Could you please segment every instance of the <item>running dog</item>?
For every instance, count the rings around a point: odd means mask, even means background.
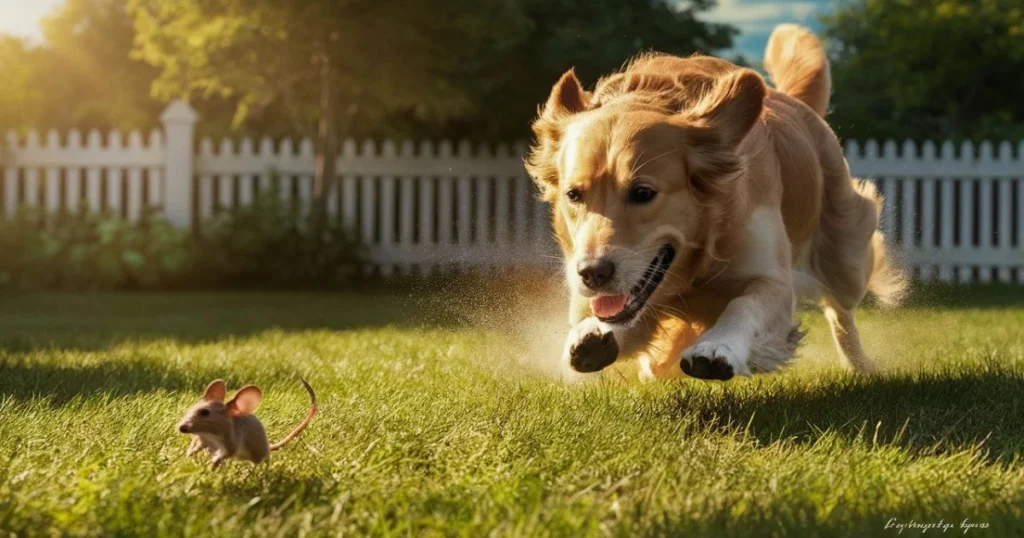
[[[888,261],[878,223],[882,201],[870,183],[852,179],[838,139],[824,119],[830,95],[830,70],[821,42],[807,28],[783,24],[772,33],[764,62],[776,88],[769,88],[759,73],[713,57],[646,54],[634,59],[621,71],[600,79],[593,91],[586,91],[571,69],[556,83],[532,126],[536,137],[525,165],[553,209],[553,228],[564,254],[566,274],[571,293],[570,329],[562,359],[575,372],[599,372],[620,358],[639,356],[643,377],[690,377],[719,380],[777,370],[791,359],[802,336],[795,313],[798,297],[819,299],[841,355],[854,370],[868,373],[876,368],[862,350],[853,312],[870,289],[882,304],[896,304],[905,288],[901,272]]]

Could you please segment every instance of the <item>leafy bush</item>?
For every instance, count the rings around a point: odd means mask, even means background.
[[[115,218],[108,213],[60,214],[47,218],[34,210],[21,210],[11,221],[0,224],[0,277],[9,284],[22,288],[63,289],[89,290],[152,287],[164,285],[185,274],[193,260],[189,234],[149,215],[137,223]]]
[[[295,205],[286,203],[273,193],[259,196],[253,205],[224,212],[204,224],[198,237],[200,270],[213,278],[216,285],[230,287],[261,287],[284,288],[336,287],[355,276],[359,266],[360,246],[339,223],[329,221],[318,224],[312,214],[302,214]]]
[[[22,210],[10,221],[0,221],[0,286],[21,289],[88,290],[179,288],[312,288],[341,286],[354,274],[359,262],[360,247],[345,230],[333,223],[317,226],[275,197],[262,197],[251,207],[225,212],[202,224],[197,233],[178,229],[159,217],[156,211],[149,211],[137,222],[126,221],[108,213],[60,214],[48,217],[32,210]]]

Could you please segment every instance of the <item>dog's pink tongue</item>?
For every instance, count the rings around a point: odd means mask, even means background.
[[[592,310],[597,317],[602,318],[606,318],[611,317],[621,312],[625,305],[628,298],[628,294],[620,294],[611,296],[601,296],[596,298],[591,301]]]

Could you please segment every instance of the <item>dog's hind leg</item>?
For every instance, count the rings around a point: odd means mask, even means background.
[[[794,270],[792,274],[795,297],[796,301],[817,301],[821,299],[823,292],[822,286],[812,274],[804,271]]]
[[[869,290],[873,291],[882,304],[889,305],[898,303],[905,286],[902,274],[888,259],[882,235],[878,230],[878,220],[882,201],[871,183],[839,177],[828,193],[831,210],[823,217],[811,256],[812,271],[823,287],[822,307],[829,322],[839,352],[847,365],[859,372],[874,372],[876,368],[863,351],[853,313]]]
[[[823,303],[822,308],[830,326],[833,337],[841,357],[848,366],[857,372],[870,373],[877,371],[875,363],[867,357],[862,348],[858,330],[855,323],[853,310],[844,308],[829,297]]]

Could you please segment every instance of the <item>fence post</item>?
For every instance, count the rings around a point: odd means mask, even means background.
[[[198,117],[194,109],[182,100],[174,100],[161,115],[160,119],[164,126],[165,136],[164,205],[164,213],[169,222],[183,228],[189,228],[192,223],[194,156],[194,126]]]

